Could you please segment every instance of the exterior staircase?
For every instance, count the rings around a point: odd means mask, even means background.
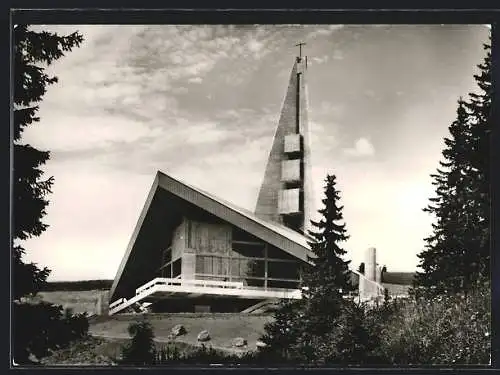
[[[242,313],[258,314],[265,313],[272,309],[279,303],[279,299],[269,299],[257,303],[253,305],[242,311]]]

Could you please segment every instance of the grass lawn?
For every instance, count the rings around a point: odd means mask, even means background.
[[[208,330],[212,339],[205,344],[214,348],[232,352],[241,352],[241,349],[232,348],[231,341],[237,337],[242,337],[247,340],[248,344],[244,350],[255,350],[257,341],[264,332],[264,325],[273,318],[269,315],[245,314],[190,314],[145,314],[152,325],[156,339],[160,342],[168,342],[171,329],[177,324],[182,324],[188,330],[186,334],[176,338],[175,342],[198,346],[197,335],[203,330]],[[123,339],[128,339],[129,335],[127,329],[130,323],[142,319],[141,315],[123,315],[100,317],[90,322],[90,334],[100,337]]]

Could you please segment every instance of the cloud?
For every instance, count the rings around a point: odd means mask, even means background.
[[[249,51],[251,51],[255,53],[259,52],[263,47],[264,46],[263,42],[259,41],[255,39],[250,39],[248,43],[248,47]]]
[[[102,116],[89,116],[85,117],[68,115],[60,116],[46,114],[43,121],[51,126],[35,126],[27,128],[24,135],[25,141],[43,149],[48,149],[56,152],[61,151],[73,151],[102,148],[107,146],[111,143],[121,142],[128,143],[134,142],[144,137],[154,137],[159,135],[159,130],[150,128],[147,123],[143,123],[126,118],[112,115]]]
[[[327,55],[322,56],[324,57],[314,57],[312,58],[313,62],[318,63],[316,64],[321,64],[325,63],[329,60],[329,56]]]
[[[216,113],[215,116],[216,118],[221,119],[236,119],[240,118],[241,114],[241,110],[238,111],[234,109],[224,109],[226,110],[221,110]]]
[[[188,82],[198,84],[202,83],[203,79],[200,77],[193,77],[188,79]]]
[[[363,92],[363,94],[371,98],[374,98],[376,96],[376,92],[374,90],[370,89],[365,89]]]
[[[174,87],[170,90],[172,93],[173,94],[185,94],[189,92],[189,89],[185,87],[181,86],[179,87]]]
[[[343,25],[331,25],[327,26],[314,26],[316,29],[312,31],[307,34],[307,39],[313,39],[318,37],[327,36],[328,36],[334,33],[334,32],[343,28]]]
[[[315,105],[311,107],[311,115],[310,113],[311,118],[318,121],[323,119],[340,118],[345,114],[345,104],[341,103],[333,103],[330,101],[322,100],[319,105]]]
[[[370,156],[374,155],[375,151],[374,147],[370,141],[366,138],[361,138],[357,139],[354,145],[354,147],[350,148],[344,149],[344,153],[349,156],[354,157],[359,157]]]
[[[189,144],[212,143],[222,142],[226,140],[230,135],[228,131],[214,123],[208,123],[200,125],[192,126],[185,132],[185,136],[184,141]]]
[[[344,59],[344,55],[342,51],[338,49],[336,49],[333,54],[332,58],[335,60],[342,60]]]

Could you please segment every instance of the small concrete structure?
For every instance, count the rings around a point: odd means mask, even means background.
[[[372,247],[367,249],[365,256],[365,270],[364,275],[359,273],[359,298],[364,301],[376,299],[384,296],[384,288],[381,283],[381,279],[382,269],[377,263],[376,258],[376,248]]]
[[[107,290],[102,292],[100,292],[96,298],[96,302],[95,313],[97,315],[108,315],[109,311],[109,302],[108,304],[109,298]]]

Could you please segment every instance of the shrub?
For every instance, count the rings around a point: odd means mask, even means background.
[[[132,323],[128,327],[128,331],[131,337],[131,342],[123,347],[121,363],[127,365],[136,365],[140,366],[145,365],[150,365],[155,363],[156,355],[154,340],[154,334],[150,323],[145,318],[144,320]]]
[[[386,312],[385,320],[378,323],[381,341],[381,348],[390,363],[403,365],[412,364],[487,364],[490,360],[491,343],[490,339],[491,321],[490,295],[488,290],[482,289],[467,295],[443,295],[428,299],[408,300],[392,302]],[[383,315],[379,312],[381,320]]]
[[[242,355],[229,354],[213,348],[209,346],[202,345],[185,352],[180,351],[175,344],[167,344],[156,351],[154,362],[155,365],[170,364],[196,364],[194,365],[206,364],[223,363],[227,365],[235,364],[259,364],[256,353],[251,352],[240,354]]]
[[[332,317],[330,328],[325,330],[322,334],[316,333],[312,335],[307,333],[303,333],[297,343],[293,348],[294,356],[294,360],[302,363],[315,364],[333,364],[348,365],[377,364],[381,362],[375,352],[378,345],[378,338],[377,334],[367,322],[366,310],[366,306],[357,304],[350,300],[345,300],[341,303],[339,312],[337,316]]]
[[[161,347],[156,353],[155,359],[154,362],[156,364],[162,364],[179,362],[182,358],[182,356],[177,346],[173,345],[168,345]]]
[[[274,320],[264,325],[265,333],[260,340],[267,345],[263,348],[259,350],[259,357],[267,362],[279,362],[290,361],[293,355],[292,350],[293,345],[297,343],[300,334],[299,319],[303,312],[304,306],[302,300],[294,301],[281,300],[278,308],[274,313]]]
[[[309,306],[300,301],[283,303],[282,307],[276,313],[275,320],[266,326],[266,333],[261,339],[267,346],[258,351],[258,359],[264,362],[306,364],[378,364],[383,362],[381,354],[375,350],[379,345],[378,331],[375,324],[371,323],[364,305],[359,305],[350,300],[338,300],[338,308],[334,309],[335,313],[319,316],[310,310]]]
[[[231,355],[228,355],[209,346],[209,347],[202,345],[187,353],[185,355],[182,359],[184,363],[197,364],[221,363],[223,362],[228,363],[233,359]]]
[[[29,356],[33,356],[37,359],[47,356],[53,351],[57,349],[68,347],[71,342],[87,335],[89,326],[86,314],[73,314],[69,311],[63,312],[62,307],[43,302],[37,304],[21,303],[14,303],[14,310],[13,320],[14,328],[14,359],[17,364],[28,364],[33,363]]]

